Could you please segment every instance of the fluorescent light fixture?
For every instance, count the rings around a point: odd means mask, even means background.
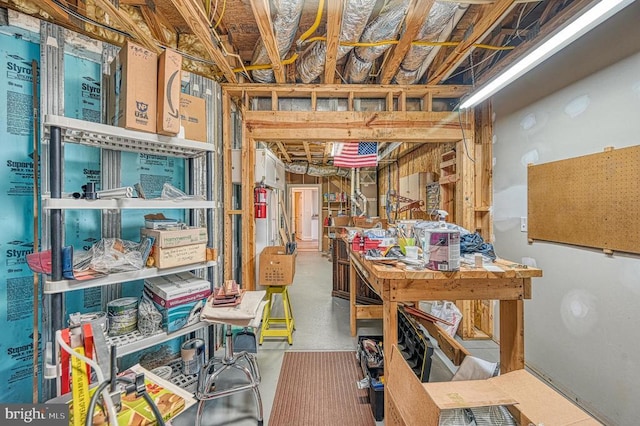
[[[524,57],[517,61],[505,71],[461,103],[460,109],[470,108],[494,94],[551,56],[630,4],[636,0],[602,0],[583,14]]]

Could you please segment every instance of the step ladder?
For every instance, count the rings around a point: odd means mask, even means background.
[[[287,337],[288,343],[293,345],[293,338],[292,334],[295,327],[294,319],[290,301],[287,289],[289,286],[268,286],[266,292],[267,303],[264,309],[262,320],[261,331],[259,341],[261,346],[265,337]],[[272,312],[274,309],[274,303],[276,299],[275,294],[281,294],[284,317],[273,317]]]

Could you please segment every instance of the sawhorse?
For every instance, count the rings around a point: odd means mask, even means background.
[[[267,286],[266,294],[267,302],[263,313],[261,331],[259,341],[261,346],[265,337],[287,337],[288,343],[293,345],[293,339],[292,335],[295,325],[290,300],[288,295],[287,286]],[[275,298],[274,294],[280,294],[282,298],[284,317],[272,317],[272,312]]]

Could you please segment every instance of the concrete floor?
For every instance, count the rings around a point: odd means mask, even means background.
[[[351,337],[349,322],[349,304],[347,300],[331,297],[332,283],[332,265],[322,253],[302,251],[297,254],[295,282],[288,290],[295,319],[296,329],[293,336],[293,344],[289,345],[285,338],[267,338],[258,349],[258,362],[262,378],[260,389],[264,413],[264,425],[268,423],[284,353],[288,350],[301,351],[331,351],[356,350],[357,337]],[[206,403],[202,424],[207,426],[220,425],[244,426],[256,424],[256,414],[255,403],[251,392],[245,392]],[[455,367],[436,349],[432,364],[430,381],[444,381],[450,379]],[[490,361],[496,361],[498,356],[495,343],[490,341],[474,341],[464,343],[474,355]],[[382,335],[381,320],[358,320],[358,335]],[[191,426],[195,424],[195,405],[172,421],[173,426]]]

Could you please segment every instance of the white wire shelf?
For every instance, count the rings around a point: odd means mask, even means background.
[[[67,210],[113,210],[136,209],[205,209],[214,207],[213,201],[199,200],[171,200],[130,198],[97,200],[62,198],[44,198],[42,202],[42,206],[44,210],[58,209]]]
[[[203,320],[196,323],[182,328],[169,334],[163,331],[157,333],[150,336],[144,336],[136,330],[121,336],[105,336],[106,341],[109,346],[117,346],[117,356],[121,357],[138,351],[173,339],[196,331],[211,325]]]
[[[163,269],[153,268],[146,268],[134,271],[110,274],[106,276],[88,280],[69,280],[51,281],[48,276],[44,283],[44,294],[54,294],[77,290],[104,286],[112,284],[127,282],[188,271],[217,265],[216,261],[205,262]]]
[[[46,139],[50,139],[50,127],[60,127],[62,142],[92,146],[100,148],[134,152],[143,152],[148,154],[167,155],[185,158],[197,157],[208,151],[214,151],[215,147],[213,144],[137,131],[122,128],[103,124],[54,115],[45,115],[44,127]]]

